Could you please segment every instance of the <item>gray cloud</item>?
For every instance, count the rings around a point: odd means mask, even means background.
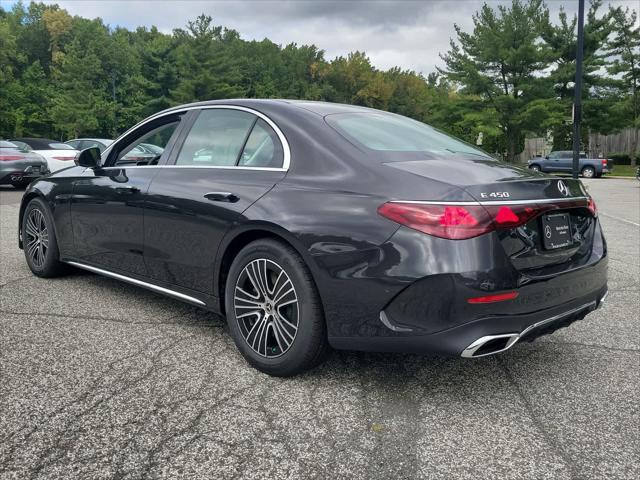
[[[169,32],[175,28],[181,27],[201,13],[211,15],[216,23],[238,30],[243,38],[260,40],[266,37],[279,44],[314,44],[325,51],[328,59],[358,50],[367,52],[376,67],[384,69],[394,66],[415,70],[427,74],[443,64],[437,54],[448,49],[450,37],[454,36],[453,24],[456,23],[466,30],[472,29],[472,16],[482,5],[482,0],[384,1],[309,0],[199,1],[86,0],[82,1],[59,0],[48,3],[57,3],[71,13],[87,17],[100,17],[111,26],[120,25],[130,28],[155,25],[161,30]],[[577,1],[546,1],[555,17],[561,5],[570,13],[575,14]],[[612,4],[638,8],[638,0],[614,0]],[[489,5],[510,4],[510,0],[488,0]]]

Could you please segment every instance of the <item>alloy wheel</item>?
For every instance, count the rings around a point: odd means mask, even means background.
[[[35,267],[40,268],[44,265],[49,246],[49,236],[44,215],[42,211],[37,208],[33,208],[29,213],[26,220],[25,230],[26,234],[26,252]]]
[[[278,357],[288,351],[294,342],[298,330],[299,314],[299,307],[297,294],[291,279],[281,266],[269,259],[261,258],[253,260],[244,267],[237,279],[234,294],[234,306],[236,319],[242,336],[248,345],[254,352],[263,357],[270,358]]]

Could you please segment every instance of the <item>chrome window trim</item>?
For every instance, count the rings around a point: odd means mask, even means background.
[[[199,305],[206,306],[206,304],[194,297],[166,288],[130,277],[107,270],[73,261],[66,261],[67,264],[108,277],[146,288],[150,290]]]
[[[274,130],[280,141],[283,149],[283,162],[282,167],[259,167],[237,166],[199,166],[187,165],[183,166],[177,165],[147,166],[135,166],[126,168],[172,167],[183,168],[218,168],[266,171],[288,171],[290,167],[291,157],[290,146],[285,136],[276,123],[271,120],[268,116],[252,108],[235,105],[206,105],[202,106],[195,106],[183,108],[177,108],[171,111],[158,113],[140,122],[126,131],[117,138],[112,144],[107,147],[103,153],[105,157],[109,155],[112,148],[120,139],[146,124],[164,117],[193,110],[223,109],[238,110],[247,112],[253,114],[262,119]],[[104,167],[104,169],[119,168],[123,167],[112,166],[114,167]]]
[[[389,203],[421,204],[426,205],[446,205],[469,206],[486,206],[515,205],[532,204],[551,203],[566,202],[580,200],[588,201],[588,197],[581,196],[579,197],[566,197],[554,199],[521,200],[512,200],[506,201],[502,200],[490,201],[426,201],[404,200],[394,200]]]
[[[286,169],[278,167],[260,167],[238,166],[221,166],[201,165],[203,166],[195,165],[134,165],[130,166],[122,165],[121,166],[103,167],[100,170],[123,170],[143,168],[148,169],[152,168],[167,169],[179,168],[180,169],[184,168],[191,169],[216,169],[239,170],[268,171],[281,172],[287,171]]]

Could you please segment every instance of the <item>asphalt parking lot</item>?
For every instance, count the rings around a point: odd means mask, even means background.
[[[233,345],[222,320],[215,315],[129,285],[83,272],[57,279],[43,280],[31,275],[15,240],[20,191],[0,186],[0,478],[364,478],[529,478],[533,479],[636,478],[640,475],[640,181],[619,179],[599,179],[585,182],[597,201],[609,246],[610,264],[610,294],[606,305],[583,321],[530,344],[518,345],[502,356],[468,360],[420,356],[335,352],[321,368],[293,379],[268,378],[247,366]]]

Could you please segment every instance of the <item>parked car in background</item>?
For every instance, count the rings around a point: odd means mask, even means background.
[[[86,150],[84,149],[96,147],[102,152],[114,141],[110,139],[92,138],[81,138],[67,141],[66,144],[79,151]]]
[[[74,160],[79,151],[64,143],[49,139],[37,138],[16,138],[8,140],[25,151],[37,153],[45,158],[47,162],[49,170],[52,172],[75,165]]]
[[[22,198],[18,241],[33,274],[47,278],[63,273],[67,264],[137,285],[226,315],[230,334],[247,361],[271,375],[292,375],[318,364],[329,344],[338,349],[441,353],[473,358],[498,353],[577,321],[601,305],[607,292],[607,250],[594,203],[579,180],[556,178],[498,161],[477,148],[412,119],[368,108],[319,102],[271,100],[225,100],[178,106],[154,115],[131,128],[101,154],[97,148],[82,151],[75,166],[32,183]],[[128,156],[134,148],[151,144],[163,152],[158,160],[133,164]]]
[[[27,151],[10,142],[0,140],[0,184],[10,184],[18,188],[26,186],[32,181],[49,172],[46,159],[39,154]]]
[[[528,166],[531,170],[549,173],[571,173],[573,166],[573,151],[553,151],[545,157],[537,157],[528,161]],[[579,170],[581,175],[586,178],[600,177],[606,173],[610,173],[613,169],[613,161],[609,159],[605,159],[587,158],[586,153],[580,153],[579,166]]]

